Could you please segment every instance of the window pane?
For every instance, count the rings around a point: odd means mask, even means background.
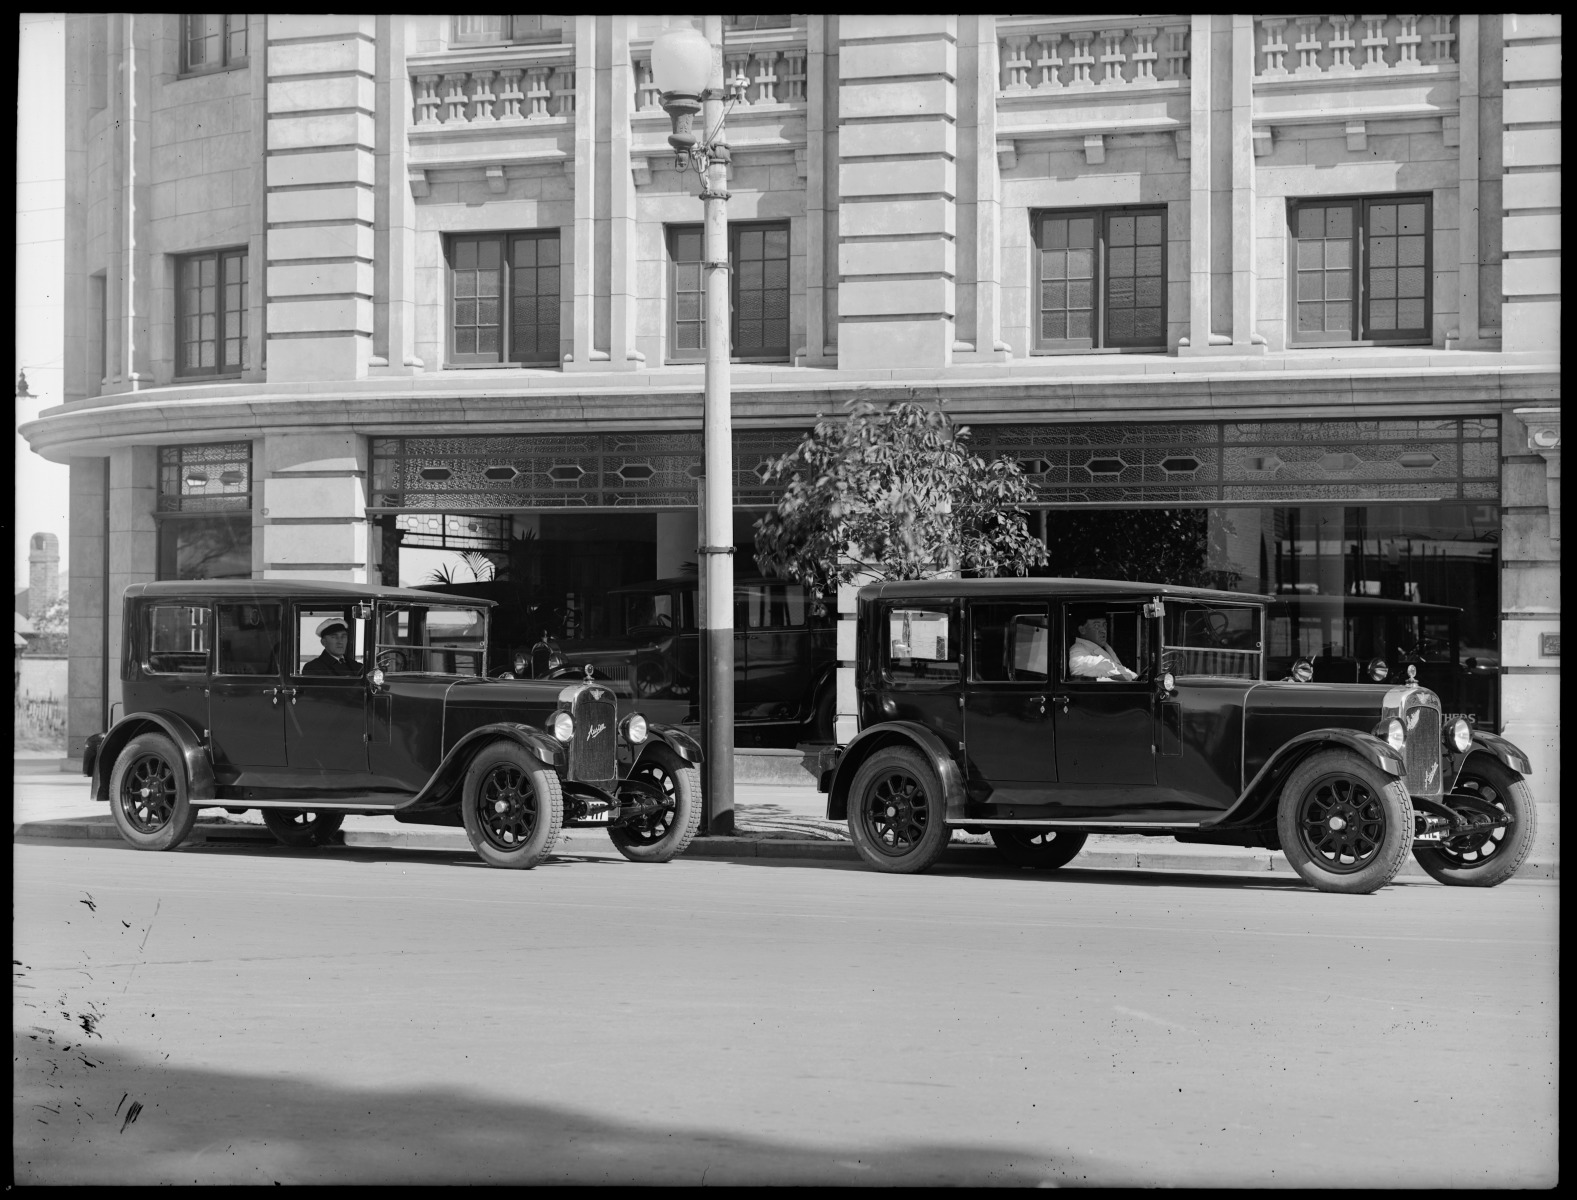
[[[1041,298],[1041,305],[1043,309],[1049,308],[1058,309],[1066,308],[1067,299],[1067,285],[1060,281],[1048,281],[1042,283]]]
[[[1135,309],[1135,339],[1160,341],[1164,339],[1164,332],[1161,308],[1160,307]]]
[[[1395,205],[1387,204],[1374,204],[1369,207],[1369,230],[1372,235],[1390,236],[1396,233],[1396,223],[1397,209]]]
[[[1094,250],[1082,249],[1068,251],[1067,268],[1067,274],[1070,279],[1086,279],[1093,278],[1094,272]]]
[[[1423,301],[1419,299],[1405,299],[1398,301],[1397,309],[1397,328],[1402,329],[1422,329],[1425,321],[1425,306]]]
[[[1042,233],[1041,244],[1044,249],[1062,249],[1068,247],[1068,222],[1064,219],[1045,219],[1042,224]]]
[[[496,239],[488,239],[478,244],[478,266],[485,270],[497,270],[502,264],[502,254],[500,241]]]
[[[1350,240],[1324,242],[1324,264],[1327,269],[1345,269],[1350,267],[1352,258],[1352,244]]]
[[[495,297],[501,294],[501,271],[497,269],[491,270],[479,270],[476,274],[477,295]]]
[[[1163,287],[1162,282],[1159,278],[1152,277],[1148,278],[1140,278],[1135,281],[1135,300],[1138,305],[1149,307],[1159,306],[1162,302],[1163,296]]]
[[[1339,331],[1346,332],[1351,330],[1351,303],[1326,303],[1325,308],[1325,328],[1330,331]]]
[[[1327,299],[1351,299],[1351,272],[1330,272],[1325,275],[1325,295]]]
[[[1141,215],[1137,217],[1136,240],[1140,244],[1148,246],[1159,246],[1164,241],[1164,221],[1160,215]]]
[[[535,267],[537,263],[537,240],[533,238],[516,238],[513,244],[514,260],[515,267]]]
[[[1134,318],[1132,308],[1113,308],[1108,315],[1108,335],[1114,342],[1131,341],[1134,335]]]
[[[1370,237],[1369,242],[1369,261],[1371,267],[1389,267],[1396,265],[1396,254],[1397,250],[1396,239],[1390,238]]]
[[[1066,254],[1062,252],[1042,253],[1042,277],[1048,279],[1061,279],[1066,277]]]
[[[1068,284],[1068,303],[1070,308],[1093,308],[1094,292],[1093,281],[1085,281],[1073,281]]]
[[[684,350],[704,349],[704,344],[701,334],[702,326],[695,324],[680,324],[676,331],[676,344],[679,349]]]
[[[491,325],[499,323],[500,303],[497,298],[478,300],[477,305],[477,323],[481,325]]]
[[[676,316],[679,321],[692,321],[701,319],[702,313],[702,297],[696,293],[685,293],[681,292],[675,298]]]
[[[1304,271],[1297,274],[1297,298],[1301,301],[1323,299],[1324,291],[1323,283],[1325,278],[1322,273],[1316,272]]]
[[[469,299],[465,300],[457,299],[454,308],[454,321],[457,326],[474,326],[477,322],[477,301]]]
[[[763,254],[764,242],[763,232],[758,229],[748,229],[740,231],[738,255],[742,259],[760,258]]]
[[[788,270],[788,264],[786,260],[769,260],[763,264],[763,287],[769,289],[786,289],[789,283]]]
[[[763,283],[763,264],[758,261],[743,260],[739,263],[736,275],[738,286],[742,291],[747,289],[759,290]]]
[[[537,240],[539,260],[539,266],[556,267],[560,265],[560,238],[556,235]]]
[[[1089,248],[1094,246],[1095,221],[1093,217],[1070,219],[1068,232],[1069,246],[1077,248]]]
[[[1114,216],[1109,223],[1109,241],[1114,246],[1125,246],[1132,245],[1135,239],[1135,219],[1131,216]]]
[[[1351,206],[1345,206],[1325,208],[1326,225],[1325,236],[1337,238],[1350,238],[1353,231],[1353,214]]]
[[[1426,230],[1426,206],[1420,203],[1414,203],[1401,205],[1398,214],[1398,234],[1424,234]]]
[[[1300,332],[1320,332],[1323,326],[1324,305],[1319,303],[1299,303],[1298,308],[1298,328]]]
[[[1093,313],[1088,310],[1079,310],[1068,313],[1068,332],[1067,336],[1071,339],[1088,339],[1093,338]]]
[[[1376,331],[1390,331],[1396,329],[1396,305],[1394,300],[1373,300],[1370,307],[1370,327]]]
[[[1113,305],[1127,308],[1132,306],[1135,295],[1135,286],[1133,278],[1123,278],[1114,276],[1108,280],[1107,294],[1109,302]]]
[[[1300,239],[1317,239],[1322,237],[1324,233],[1324,208],[1306,206],[1298,210],[1297,219],[1296,236]]]
[[[1160,247],[1142,246],[1135,251],[1135,273],[1141,275],[1159,276],[1162,268],[1162,253]]]
[[[462,298],[470,298],[476,296],[476,278],[474,272],[457,272],[454,276],[454,293],[457,299]]]
[[[789,231],[785,229],[769,229],[765,231],[765,246],[764,253],[767,258],[787,258],[789,251]]]
[[[486,354],[497,354],[499,347],[499,330],[495,327],[481,327],[477,330],[478,346],[478,352]]]
[[[453,247],[454,260],[453,265],[456,270],[474,270],[477,265],[477,243],[471,239],[459,239],[454,242]]]
[[[739,296],[736,312],[739,320],[758,320],[762,312],[762,297],[760,291],[749,291],[741,289]]]
[[[1419,235],[1415,237],[1401,237],[1397,239],[1397,259],[1402,265],[1411,266],[1422,266],[1425,261],[1425,239]]]
[[[1425,271],[1420,267],[1401,268],[1397,273],[1396,292],[1397,297],[1422,298],[1425,293]]]
[[[1130,276],[1134,273],[1135,257],[1133,248],[1113,247],[1109,253],[1108,260],[1108,273],[1113,276]]]
[[[1370,274],[1370,296],[1374,299],[1390,299],[1396,296],[1396,270],[1387,268],[1373,270]]]

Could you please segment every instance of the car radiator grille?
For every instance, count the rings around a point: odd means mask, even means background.
[[[607,783],[617,778],[616,760],[617,710],[613,695],[603,688],[587,687],[574,700],[571,713],[575,729],[569,775],[576,781],[591,783]]]
[[[1440,712],[1429,705],[1420,705],[1405,711],[1404,720],[1408,726],[1406,737],[1406,780],[1409,793],[1413,795],[1435,795],[1442,791],[1440,764],[1441,757]]]

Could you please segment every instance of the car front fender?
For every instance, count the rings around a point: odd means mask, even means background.
[[[1519,747],[1498,735],[1476,729],[1472,730],[1472,744],[1468,751],[1459,755],[1454,752],[1449,753],[1453,768],[1451,782],[1453,788],[1470,758],[1477,753],[1487,753],[1497,758],[1503,765],[1525,777],[1532,774],[1531,760]]]
[[[215,795],[215,779],[211,757],[201,734],[181,715],[154,711],[129,714],[118,721],[101,737],[92,766],[92,795],[96,801],[108,802],[108,783],[116,761],[127,743],[141,733],[161,732],[175,743],[185,765],[188,801],[194,804],[211,802]]]
[[[861,765],[875,751],[891,745],[908,746],[918,751],[932,768],[942,786],[946,820],[963,820],[965,812],[965,790],[963,777],[946,743],[931,729],[914,722],[890,722],[869,727],[856,736],[841,753],[828,790],[827,815],[828,820],[846,820],[848,793],[854,777]]]
[[[1237,802],[1212,826],[1237,825],[1254,818],[1267,808],[1272,809],[1282,781],[1305,758],[1323,749],[1342,748],[1356,752],[1381,770],[1396,778],[1405,778],[1406,766],[1401,756],[1384,741],[1374,735],[1347,728],[1323,728],[1302,733],[1290,739],[1275,752],[1241,794]]]
[[[397,819],[420,819],[429,813],[452,808],[458,803],[461,782],[473,758],[486,745],[499,740],[509,740],[519,745],[535,758],[562,774],[564,754],[562,743],[544,731],[520,724],[502,722],[480,726],[469,732],[446,753],[443,760],[422,789],[391,811]]]
[[[691,735],[675,726],[648,722],[648,743],[652,740],[659,740],[692,765],[700,765],[703,760],[703,751],[700,742]],[[632,747],[637,757],[644,752],[644,747]]]

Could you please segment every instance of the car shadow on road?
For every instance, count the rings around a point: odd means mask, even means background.
[[[60,1040],[24,1028],[14,1033],[13,1169],[15,1181],[33,1183],[456,1183],[893,1185],[948,1184],[1011,1186],[1089,1182],[1092,1166],[1029,1147],[886,1139],[877,1146],[814,1144],[707,1129],[681,1121],[646,1123],[560,1105],[444,1086],[349,1087],[279,1072],[266,1075],[188,1065],[95,1042],[62,1052]],[[522,1091],[546,1089],[532,1081],[531,1054],[518,1059]]]

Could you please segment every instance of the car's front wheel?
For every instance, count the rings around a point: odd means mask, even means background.
[[[117,758],[110,780],[110,799],[113,818],[122,837],[134,847],[147,850],[167,850],[175,848],[189,835],[198,814],[189,804],[184,762],[176,745],[164,734],[146,733],[132,739]]]
[[[1081,851],[1089,836],[1081,832],[1069,832],[1052,829],[991,829],[990,836],[998,850],[1008,862],[1017,867],[1041,870],[1053,870],[1063,867]]]
[[[670,756],[649,754],[630,772],[630,777],[653,785],[671,806],[627,824],[608,828],[610,840],[623,856],[633,861],[656,863],[669,861],[686,848],[698,830],[703,803],[699,769]]]
[[[863,859],[878,870],[891,873],[918,873],[929,869],[940,858],[950,839],[940,784],[924,758],[915,750],[905,747],[888,747],[875,751],[856,771],[849,794],[848,821],[853,842]]]
[[[466,774],[461,801],[463,825],[474,850],[488,865],[514,869],[529,869],[548,856],[557,841],[563,822],[562,788],[557,773],[514,743],[501,742],[485,747],[473,760]]]
[[[1282,790],[1276,819],[1282,851],[1296,872],[1316,890],[1367,895],[1392,881],[1411,848],[1413,825],[1412,803],[1404,785],[1352,750],[1334,749],[1316,753],[1293,770]]]
[[[326,844],[341,827],[345,815],[341,813],[310,810],[265,808],[261,810],[263,822],[279,841],[286,846],[302,848]]]
[[[1488,887],[1498,885],[1516,873],[1530,852],[1536,835],[1536,816],[1532,792],[1522,777],[1484,753],[1470,758],[1457,782],[1456,790],[1473,794],[1502,812],[1507,820],[1505,825],[1492,825],[1485,815],[1461,809],[1476,826],[1467,833],[1431,847],[1416,847],[1413,853],[1420,866],[1440,883],[1457,886]]]

